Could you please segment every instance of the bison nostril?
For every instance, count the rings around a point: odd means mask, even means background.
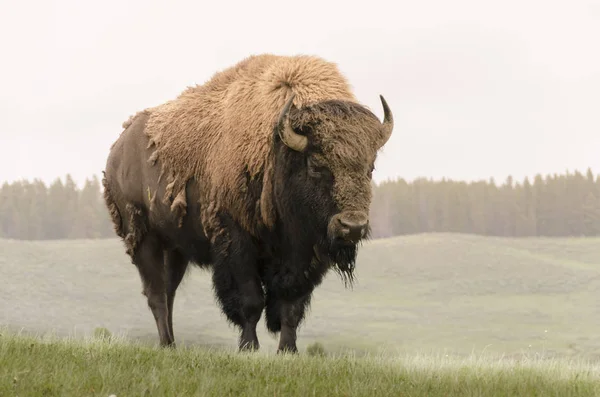
[[[367,223],[357,222],[353,222],[346,220],[340,218],[339,221],[341,228],[340,232],[341,236],[347,240],[355,242],[363,238],[366,232]]]

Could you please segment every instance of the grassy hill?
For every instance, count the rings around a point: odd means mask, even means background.
[[[316,292],[310,314],[299,332],[299,347],[302,351],[312,342],[319,341],[330,351],[351,350],[358,353],[371,352],[393,356],[401,354],[432,353],[438,355],[468,355],[473,352],[518,357],[570,357],[600,359],[600,239],[509,239],[447,234],[431,234],[372,241],[361,249],[357,270],[358,285],[348,291],[333,272]],[[157,343],[157,335],[153,318],[142,295],[139,277],[118,239],[35,242],[0,240],[0,267],[2,274],[0,293],[0,327],[35,333],[52,331],[60,335],[86,336],[99,326],[142,342]],[[220,313],[213,298],[209,274],[193,267],[177,293],[174,316],[175,336],[179,344],[231,348],[237,343],[237,333]],[[276,340],[267,333],[262,320],[259,326],[259,337],[264,351],[270,355],[276,350]]]

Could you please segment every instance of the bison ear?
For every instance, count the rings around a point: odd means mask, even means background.
[[[283,143],[291,149],[302,153],[306,148],[308,144],[308,139],[306,136],[296,133],[291,126],[289,118],[289,112],[296,94],[292,93],[291,97],[289,98],[280,114],[276,127],[276,130]]]

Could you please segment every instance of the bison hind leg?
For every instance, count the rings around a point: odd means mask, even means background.
[[[164,258],[167,275],[167,299],[168,321],[168,325],[171,336],[174,340],[173,321],[173,305],[176,291],[184,276],[189,262],[179,251],[173,250],[169,250],[164,252]]]
[[[142,279],[143,289],[143,293],[147,298],[148,305],[151,310],[155,320],[158,331],[161,346],[174,346],[174,340],[169,325],[169,314],[167,294],[167,289],[166,272],[164,260],[164,251],[161,243],[157,236],[152,233],[148,233],[141,240],[137,246],[133,254],[133,262],[136,266]]]

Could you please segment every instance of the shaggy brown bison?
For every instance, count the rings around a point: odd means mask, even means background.
[[[161,345],[174,345],[172,315],[175,293],[190,263],[211,268],[215,295],[226,317],[241,330],[239,349],[259,348],[256,328],[264,308],[267,327],[273,333],[280,332],[279,351],[296,351],[296,330],[303,318],[313,291],[330,269],[337,271],[347,282],[352,282],[358,243],[369,235],[368,215],[371,198],[371,176],[378,151],[390,137],[393,127],[392,113],[383,97],[384,122],[380,122],[376,116],[357,101],[336,66],[317,57],[260,55],[251,57],[215,75],[205,84],[189,88],[173,100],[138,113],[123,124],[124,130],[111,148],[103,178],[104,197],[115,227],[141,277],[144,295],[155,318]]]

